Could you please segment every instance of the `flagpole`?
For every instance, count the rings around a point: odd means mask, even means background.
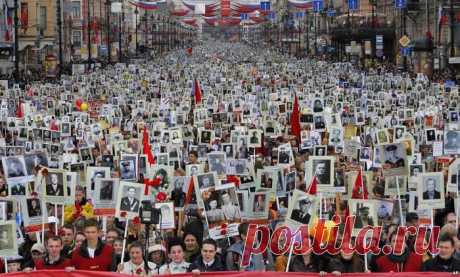
[[[362,196],[363,200],[366,200],[365,192],[364,181],[362,173],[362,170],[360,166],[361,176],[362,192]],[[364,260],[365,272],[368,272],[368,260],[367,253],[364,253]],[[366,237],[364,235],[364,245],[367,245]]]
[[[402,206],[402,204],[400,192],[399,176],[394,177],[396,178],[397,192],[398,202],[399,206],[400,220],[400,224],[403,226],[405,226],[405,223],[403,219]]]
[[[294,236],[291,241],[291,243],[289,251],[288,259],[286,267],[285,272],[289,272],[290,260],[291,262],[292,254],[295,242],[295,236]]]
[[[123,243],[121,257],[121,262],[119,263],[123,264],[125,255],[126,244],[127,236],[128,227],[129,223],[129,219],[126,219],[125,226],[124,234],[123,239]]]
[[[320,221],[322,218],[322,193],[320,192],[318,193],[319,197],[320,207],[319,216]]]
[[[434,226],[434,210],[433,208],[429,209],[431,210],[431,232],[433,232]],[[432,256],[433,259],[435,255],[434,254],[434,253],[431,254]]]

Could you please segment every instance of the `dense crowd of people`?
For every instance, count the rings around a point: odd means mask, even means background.
[[[206,42],[188,51],[177,50],[150,63],[112,66],[92,72],[64,76],[59,84],[33,83],[24,90],[14,87],[1,89],[1,147],[3,171],[0,194],[6,205],[0,205],[2,220],[15,220],[17,225],[17,254],[3,260],[2,272],[30,272],[47,269],[110,271],[139,276],[163,275],[189,272],[246,271],[315,272],[321,275],[361,272],[410,272],[429,271],[460,272],[460,243],[458,231],[458,172],[455,155],[460,154],[460,141],[456,140],[458,123],[458,88],[429,81],[426,77],[386,71],[384,67],[364,72],[351,64],[290,58],[268,49],[254,49],[238,43]],[[249,223],[267,224],[272,231],[281,226],[314,225],[318,218],[330,221],[335,214],[344,219],[349,214],[356,215],[359,227],[370,225],[384,227],[379,246],[394,245],[398,226],[440,226],[439,253],[420,255],[414,251],[415,237],[407,234],[402,253],[383,255],[347,253],[317,255],[310,250],[302,255],[292,255],[291,250],[278,256],[268,250],[251,256],[249,266],[240,266]],[[145,199],[155,203],[173,203],[171,217],[161,205],[159,224],[143,224],[138,216]],[[94,214],[103,201],[118,205],[110,214]],[[106,186],[98,180],[119,180],[119,188]],[[0,232],[0,252],[12,246],[1,239],[9,236]],[[41,228],[33,231],[27,230],[34,217]],[[361,200],[354,197],[356,183],[361,191]],[[312,192],[313,182],[319,192]],[[123,193],[111,199],[116,191]]]

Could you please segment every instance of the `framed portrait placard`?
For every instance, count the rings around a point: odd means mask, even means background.
[[[305,175],[306,175],[306,180],[312,180],[313,177],[316,176],[318,184],[318,191],[323,192],[332,192],[334,185],[334,166],[335,158],[331,156],[310,156],[310,160],[306,163],[307,167]]]
[[[160,230],[170,229],[174,229],[175,227],[174,207],[174,203],[172,202],[157,202],[159,203],[155,203],[155,208],[160,210],[161,212],[160,222],[159,226]]]
[[[119,182],[117,197],[115,217],[123,218],[122,213],[124,214],[126,219],[132,219],[137,216],[139,216],[139,211],[141,204],[142,196],[144,192],[144,184],[122,181]]]
[[[441,209],[445,208],[445,200],[444,181],[443,172],[431,172],[418,175],[419,180],[417,189],[418,203],[419,208],[424,209]]]
[[[66,180],[67,181],[64,175],[65,172],[60,170],[49,169],[48,174],[44,177],[45,185],[44,193],[46,201],[50,203],[57,204],[61,204],[66,203],[66,198],[68,195]]]
[[[403,143],[391,143],[387,144],[378,145],[380,156],[380,160],[382,167],[384,176],[407,176],[408,174],[407,153]]]
[[[210,236],[214,239],[218,239],[230,236],[238,235],[238,226],[241,221],[241,215],[235,186],[232,182],[221,186],[219,188],[212,191],[210,196],[205,200],[205,215],[209,230]],[[222,224],[226,224],[227,233],[224,235],[221,234],[221,228]]]
[[[93,195],[94,214],[98,216],[111,216],[115,215],[116,209],[118,188],[119,184],[119,178],[97,178],[95,181],[95,189]]]
[[[286,224],[291,228],[295,229],[304,224],[310,224],[311,227],[315,217],[316,219],[316,214],[318,203],[317,197],[297,189],[293,191],[292,199],[289,199],[288,208],[286,216]]]
[[[10,220],[8,221],[0,222],[0,256],[5,257],[12,256],[16,256],[18,253],[18,249],[16,229],[16,221],[14,220]]]
[[[269,200],[271,193],[267,191],[261,191],[259,192],[251,193],[250,196],[250,213],[248,216],[252,219],[259,219],[268,220]]]
[[[356,217],[353,231],[353,235],[358,234],[359,230],[369,225],[372,226],[377,226],[378,222],[377,212],[376,211],[375,200],[369,200],[349,199],[348,202],[349,207],[350,215],[355,215]]]
[[[23,217],[24,228],[27,233],[32,232],[40,231],[42,228],[42,224],[48,224],[48,215],[45,202],[39,198],[35,197],[27,197],[20,200],[21,213]]]

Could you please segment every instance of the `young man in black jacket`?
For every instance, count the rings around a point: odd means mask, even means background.
[[[441,272],[460,272],[460,261],[453,256],[455,251],[455,246],[454,248],[455,243],[452,237],[445,235],[440,237],[438,245],[439,249],[439,254],[435,257],[427,261],[423,264],[422,271]]]
[[[196,261],[191,264],[188,271],[198,275],[201,272],[206,272],[225,271],[225,268],[220,259],[216,258],[217,250],[217,245],[215,241],[211,239],[205,239],[202,244],[201,254]]]

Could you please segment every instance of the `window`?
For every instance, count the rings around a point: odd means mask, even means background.
[[[46,30],[47,28],[47,8],[45,6],[41,6],[40,9],[40,20],[39,24],[41,28],[41,30]]]
[[[77,19],[81,18],[81,5],[80,1],[72,1],[72,18]]]
[[[81,31],[73,31],[72,36],[72,38],[73,46],[79,48],[81,47]]]

